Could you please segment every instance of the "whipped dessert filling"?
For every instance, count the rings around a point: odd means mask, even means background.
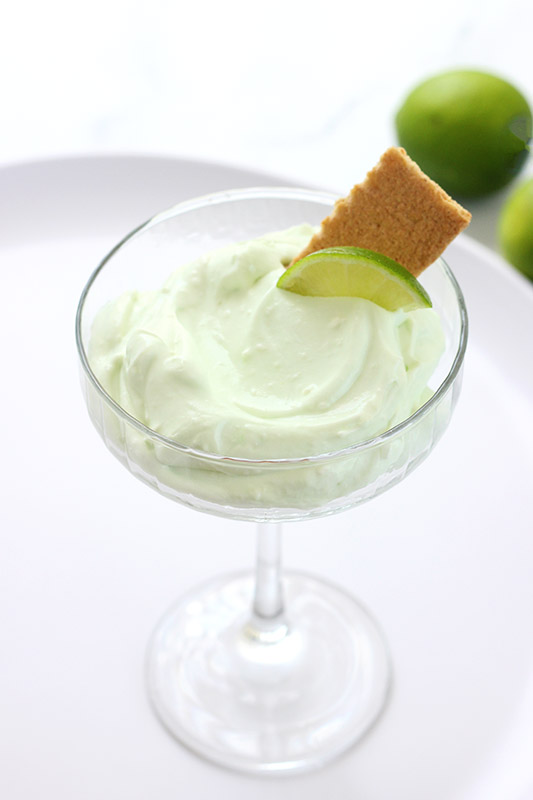
[[[276,282],[287,264],[304,248],[316,229],[302,224],[289,230],[228,246],[179,266],[159,291],[130,291],[103,307],[94,321],[89,350],[90,365],[105,390],[122,408],[156,432],[193,448],[222,455],[255,459],[302,457],[335,451],[376,436],[410,416],[432,395],[427,385],[444,349],[444,337],[439,317],[432,309],[390,312],[365,299],[308,297],[277,289]]]

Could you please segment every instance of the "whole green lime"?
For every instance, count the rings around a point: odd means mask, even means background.
[[[519,185],[506,200],[501,212],[499,222],[499,239],[502,253],[509,262],[533,281],[533,177]]]
[[[528,155],[528,144],[532,134],[532,113],[527,101],[515,87],[501,78],[484,72],[472,70],[457,70],[443,73],[430,78],[419,85],[410,93],[397,113],[395,121],[399,143],[422,170],[451,194],[466,197],[486,195],[506,185],[521,169]]]

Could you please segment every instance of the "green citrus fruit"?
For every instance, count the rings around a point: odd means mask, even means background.
[[[397,113],[395,121],[399,143],[422,170],[451,194],[465,197],[482,196],[503,187],[520,171],[528,155],[528,144],[532,134],[532,113],[527,101],[515,87],[501,78],[484,72],[471,70],[459,70],[439,74],[421,83],[410,93]]]
[[[302,295],[328,297],[359,297],[370,300],[384,308],[391,311],[399,309],[411,310],[430,307],[431,301],[425,290],[411,273],[395,261],[383,255],[367,249],[351,247],[337,247],[325,249],[309,254],[287,269],[278,280],[277,287]]]
[[[533,177],[517,187],[505,202],[500,215],[499,224],[499,239],[502,253],[509,262],[533,281]]]

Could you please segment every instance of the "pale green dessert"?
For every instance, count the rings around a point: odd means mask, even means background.
[[[122,408],[153,430],[180,443],[205,452],[250,459],[276,459],[308,456],[335,451],[376,436],[407,418],[429,398],[428,382],[444,349],[444,337],[438,315],[432,309],[388,311],[368,300],[351,297],[309,297],[282,290],[275,285],[289,262],[304,248],[315,229],[303,225],[224,248],[177,268],[160,291],[132,291],[109,303],[100,311],[94,323],[89,352],[92,369],[106,391]],[[224,483],[221,474],[207,466],[194,472],[195,489],[218,501],[225,491],[239,494],[239,502],[277,502],[285,490],[282,477],[270,472],[274,483],[232,476]],[[163,464],[163,457],[154,455],[152,469],[174,468],[177,487],[191,492],[190,469],[179,473],[179,464]],[[298,490],[301,502],[305,504],[305,479]],[[317,485],[308,487],[316,500]]]

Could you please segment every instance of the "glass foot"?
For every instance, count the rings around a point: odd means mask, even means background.
[[[250,617],[254,591],[254,577],[251,573],[216,579],[186,596],[163,617],[154,634],[148,651],[147,676],[150,699],[162,722],[179,741],[198,754],[222,766],[248,773],[289,774],[319,767],[344,752],[368,730],[384,706],[390,682],[390,666],[387,648],[376,624],[359,603],[339,588],[300,573],[286,573],[282,581],[287,616],[269,624]]]

